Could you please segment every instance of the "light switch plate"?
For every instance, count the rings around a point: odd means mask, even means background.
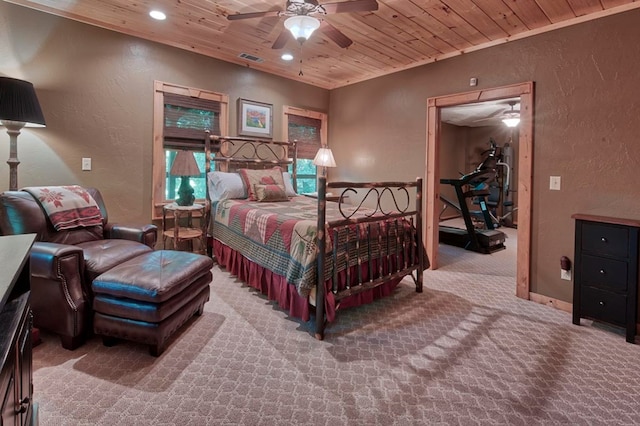
[[[82,170],[85,171],[90,171],[92,167],[91,160],[91,158],[82,158]]]
[[[564,280],[571,280],[571,271],[562,270],[561,268],[561,279]]]
[[[550,190],[560,190],[561,188],[561,177],[559,176],[550,176]]]

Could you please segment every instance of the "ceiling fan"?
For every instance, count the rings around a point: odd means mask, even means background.
[[[492,121],[500,120],[508,127],[515,127],[519,123],[520,119],[520,111],[514,108],[518,101],[512,100],[504,102],[499,102],[502,104],[510,105],[510,109],[503,107],[493,112],[487,116],[473,121],[477,122]]]
[[[301,43],[308,39],[313,32],[317,29],[342,48],[350,46],[353,41],[325,20],[318,19],[314,15],[325,15],[338,13],[374,11],[378,9],[378,4],[376,0],[357,0],[320,4],[315,0],[287,0],[285,9],[259,12],[240,13],[226,16],[229,21],[262,17],[287,16],[284,24],[285,28],[281,32],[272,45],[273,49],[282,49],[291,36]]]
[[[501,118],[502,122],[508,127],[514,127],[518,125],[520,121],[520,111],[514,109],[515,104],[516,106],[516,101],[509,101],[508,103],[510,106],[510,110],[504,112]]]

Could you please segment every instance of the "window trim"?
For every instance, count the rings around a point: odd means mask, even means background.
[[[154,80],[153,132],[152,177],[152,219],[157,220],[162,219],[162,212],[163,206],[174,201],[165,199],[165,172],[166,168],[164,146],[164,93],[186,96],[220,102],[220,130],[222,135],[228,134],[228,114],[229,96],[221,93]],[[203,131],[203,140],[206,137]],[[204,201],[201,199],[196,201]]]
[[[328,147],[327,138],[328,120],[328,116],[326,113],[284,105],[283,108],[283,121],[282,119],[283,126],[282,133],[285,140],[289,141],[289,134],[288,130],[289,122],[289,114],[320,120],[321,124],[320,131],[320,147]],[[317,167],[316,169],[316,180],[317,178]]]
[[[295,115],[316,119],[321,121],[320,138],[321,136],[321,146],[326,147],[328,146],[327,141],[328,115],[322,112],[305,109],[284,105],[283,108],[283,121],[282,119],[283,127],[282,134],[284,135],[284,139],[288,141],[289,140],[288,129],[288,114]]]

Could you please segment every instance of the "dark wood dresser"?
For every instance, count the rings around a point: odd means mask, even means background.
[[[32,364],[32,343],[31,339],[32,319],[29,302],[30,290],[30,269],[29,254],[35,235],[0,236],[0,264],[2,268],[0,275],[0,357],[1,363],[0,380],[1,425],[31,425],[37,422],[37,410],[33,405]]]
[[[626,342],[635,343],[637,315],[637,303],[640,220],[627,219],[581,214],[574,214],[575,224],[575,257],[573,311],[573,323],[579,325],[581,318],[587,318],[626,328]]]

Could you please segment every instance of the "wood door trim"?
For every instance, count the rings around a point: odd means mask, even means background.
[[[534,82],[526,82],[517,84],[456,94],[434,97],[427,99],[427,132],[426,171],[425,175],[426,187],[425,208],[426,222],[424,239],[432,270],[438,268],[438,246],[439,242],[438,227],[438,200],[440,195],[439,174],[439,149],[441,129],[440,109],[444,107],[520,96],[519,152],[518,161],[518,232],[516,286],[516,296],[525,299],[529,299],[531,263],[530,253],[531,243],[532,179],[533,166],[532,162],[533,148],[533,120]]]

